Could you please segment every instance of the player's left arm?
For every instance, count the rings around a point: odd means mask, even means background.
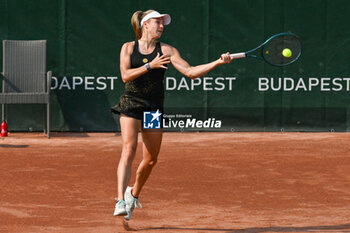
[[[222,54],[218,59],[212,62],[200,65],[194,66],[189,65],[189,63],[184,60],[181,56],[177,49],[169,45],[165,44],[162,43],[162,49],[163,53],[169,55],[170,57],[171,62],[175,69],[176,69],[181,73],[186,76],[192,79],[194,79],[200,77],[204,75],[216,67],[221,65],[224,64],[230,63],[233,59],[230,57],[229,53]]]

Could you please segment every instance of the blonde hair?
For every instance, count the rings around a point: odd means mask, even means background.
[[[136,36],[136,39],[140,39],[142,36],[142,29],[140,24],[142,19],[148,14],[154,11],[154,10],[151,9],[144,12],[142,11],[137,11],[132,15],[131,20],[131,24]]]

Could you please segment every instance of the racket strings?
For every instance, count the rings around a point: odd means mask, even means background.
[[[262,55],[266,61],[272,65],[281,66],[287,65],[292,63],[298,59],[301,53],[302,47],[301,42],[298,37],[297,37],[293,35],[280,35],[272,39],[264,45],[262,51]],[[291,53],[287,53],[287,57],[283,52],[285,49],[289,49]]]

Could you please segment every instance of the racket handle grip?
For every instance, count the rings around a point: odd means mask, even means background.
[[[234,59],[245,58],[246,57],[246,53],[244,52],[240,53],[236,53],[232,54],[229,55]]]

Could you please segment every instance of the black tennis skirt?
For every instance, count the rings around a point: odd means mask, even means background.
[[[137,96],[128,92],[125,92],[120,98],[120,100],[118,104],[114,106],[110,109],[111,112],[117,114],[124,114],[128,116],[136,119],[141,120],[143,119],[143,112],[146,111],[155,111],[159,110],[162,114],[163,112],[163,107],[164,97],[154,98],[147,98],[139,96]]]

